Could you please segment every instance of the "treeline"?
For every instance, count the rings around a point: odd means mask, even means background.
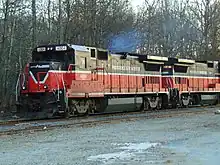
[[[29,1],[25,0],[2,0],[0,6],[0,64],[1,68],[0,73],[0,93],[2,106],[9,105],[13,102],[17,77],[27,61],[30,60],[32,48],[39,44],[58,43],[67,43],[87,45],[108,48],[114,51],[136,51],[153,55],[194,58],[204,60],[217,60],[219,56],[219,45],[220,3],[216,0],[155,0],[148,3],[147,1],[135,11],[128,0],[33,0]]]

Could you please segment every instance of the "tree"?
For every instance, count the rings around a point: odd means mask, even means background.
[[[37,30],[36,21],[36,0],[32,0],[32,46],[33,48],[36,44],[36,28]]]

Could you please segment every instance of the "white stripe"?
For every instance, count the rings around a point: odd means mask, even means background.
[[[37,81],[31,71],[29,71],[29,73],[36,84],[37,84]]]
[[[104,93],[89,93],[88,95],[92,97],[93,96],[104,96]]]
[[[116,95],[120,94],[124,95],[135,94],[161,94],[161,93],[165,94],[169,94],[169,92],[165,91],[161,92],[122,92],[124,93],[120,92],[110,93],[108,92],[104,93],[73,93],[69,96],[85,96],[87,94],[90,96],[95,95]],[[203,93],[201,92],[210,93],[208,92],[213,93],[220,92],[220,91],[180,91],[180,93]]]
[[[98,93],[89,93],[89,95],[103,95],[105,93],[101,92],[96,92]]]
[[[47,72],[43,80],[44,81],[39,81],[40,84],[44,84],[49,75],[48,72]],[[30,70],[29,73],[36,84],[38,83],[33,74]]]
[[[175,75],[171,75],[171,76],[170,75],[164,76],[163,74],[163,76],[159,74],[144,74],[128,73],[105,73],[103,74],[103,72],[99,72],[96,74],[100,75],[116,75],[131,76],[143,76],[158,77],[170,77],[176,78],[174,77],[189,78],[197,78],[206,79],[204,78],[209,79],[218,79],[218,77],[212,76],[214,77],[210,77],[194,76],[189,76],[177,75],[179,76]],[[49,73],[78,73],[91,74],[91,71],[60,71],[50,70]]]
[[[170,92],[166,92],[165,91],[161,92],[128,92],[124,93],[126,92],[121,93],[123,92],[109,93],[103,93],[106,95],[110,95],[123,94],[123,95],[128,94],[155,94],[164,93],[168,94]]]
[[[70,94],[69,92],[70,96],[85,96],[86,93],[72,93]]]
[[[156,94],[163,93],[167,94],[170,92],[164,92],[166,91],[162,92],[123,92],[109,93],[110,92],[103,93],[73,93],[69,96],[85,96],[87,94],[90,96],[97,95],[115,95],[120,94],[124,95],[131,94]]]
[[[43,81],[40,81],[40,83],[45,83],[45,82],[49,75],[47,71],[47,75],[46,73],[45,77]]]
[[[205,93],[203,92],[208,93],[215,93],[220,92],[220,91],[216,91],[215,90],[213,91],[214,90],[210,91],[205,90],[207,91],[179,91],[182,93]],[[207,88],[207,89],[211,89],[210,88]],[[215,88],[211,88],[212,89],[213,89]],[[204,89],[204,88],[203,87],[203,89]]]

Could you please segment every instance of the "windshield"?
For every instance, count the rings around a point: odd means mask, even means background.
[[[59,67],[54,65],[55,66],[51,65],[50,68],[53,70],[55,70],[59,68],[61,65],[61,70],[67,70],[69,65],[72,64],[74,64],[74,51],[70,50],[72,51],[63,51],[61,52],[57,51],[53,51],[37,52],[33,52],[32,57],[32,62],[36,63],[53,62],[55,64],[56,62],[60,63],[59,66]]]
[[[65,57],[67,54],[67,52],[39,52],[41,53],[35,52],[32,57],[32,59],[34,62],[39,61],[55,61],[60,62],[65,61]]]

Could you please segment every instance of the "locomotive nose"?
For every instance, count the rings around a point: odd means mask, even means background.
[[[30,66],[29,72],[31,76],[34,80],[36,82],[44,82],[46,76],[49,70],[50,66],[49,64],[38,64],[32,63]]]
[[[39,63],[30,63],[29,72],[29,90],[32,91],[42,91],[48,89],[48,84],[47,86],[46,81],[48,77],[48,72],[50,68],[50,64],[48,63],[43,63],[37,62]]]

